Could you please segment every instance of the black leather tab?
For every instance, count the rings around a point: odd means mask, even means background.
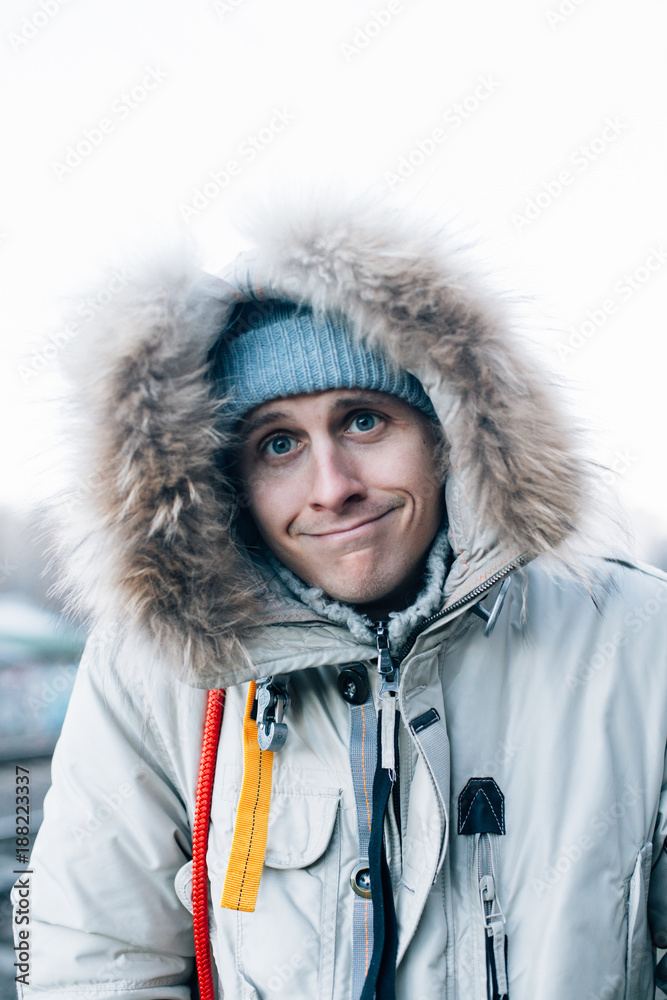
[[[424,730],[439,720],[440,718],[439,714],[435,708],[431,708],[410,722],[410,726],[416,734]]]
[[[465,835],[483,833],[505,834],[505,821],[504,796],[494,779],[490,777],[483,778],[471,778],[459,796],[458,807],[458,833]]]

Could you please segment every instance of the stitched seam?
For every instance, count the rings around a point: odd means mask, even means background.
[[[365,797],[366,803],[369,832],[371,828],[371,815],[367,788],[366,773],[365,748],[365,741],[366,721],[363,706],[360,705],[362,721],[362,744],[361,748],[362,766],[362,771]]]
[[[244,869],[240,884],[237,904],[240,907],[248,865],[252,848],[252,842],[255,828],[256,814],[260,796],[262,769],[262,752],[260,751],[258,762],[258,777],[256,797],[255,803],[253,807],[252,822],[247,855],[245,860]]]
[[[260,619],[261,622],[276,621],[286,619],[292,620],[301,619],[313,619],[314,617],[313,613],[298,614],[282,613],[283,614],[266,615]]]
[[[273,595],[269,591],[266,583],[259,573],[259,572],[255,566],[255,571],[257,578],[262,586],[266,596],[277,609],[279,606]]]
[[[475,801],[480,792],[484,795],[494,816],[502,831],[505,829],[504,814],[504,797],[497,784],[494,779],[491,779],[500,796],[501,808],[501,819],[499,820],[497,815],[489,798],[483,788],[478,788],[469,805],[468,810],[464,818],[459,821],[458,833],[461,834],[469,816]],[[470,779],[462,793],[462,795],[471,784],[474,779]]]
[[[463,595],[470,590],[474,590],[477,585],[485,580],[497,570],[512,561],[521,551],[517,548],[508,552],[508,558],[500,558],[482,573],[480,573],[471,580],[467,580],[449,596],[448,603],[453,603],[457,598],[459,594]]]

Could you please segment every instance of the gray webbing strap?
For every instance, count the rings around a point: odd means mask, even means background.
[[[450,749],[447,731],[435,711],[434,715],[435,721],[422,728],[414,726],[420,720],[413,720],[410,724],[415,736],[419,743],[436,786],[443,812],[444,823],[443,836],[438,864],[438,872],[443,864],[449,838],[450,757]]]
[[[351,724],[349,752],[356,807],[359,845],[359,865],[368,868],[368,848],[371,828],[372,808],[372,791],[377,759],[377,721],[374,703],[370,700],[364,704],[351,706]],[[351,1000],[360,1000],[373,948],[373,911],[371,898],[363,898],[355,893],[353,915],[353,958]]]

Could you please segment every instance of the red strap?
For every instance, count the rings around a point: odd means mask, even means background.
[[[209,690],[207,709],[196,797],[193,842],[192,894],[196,966],[201,1000],[214,1000],[214,992],[211,959],[208,912],[208,875],[206,862],[211,806],[211,801],[224,700],[224,690]]]

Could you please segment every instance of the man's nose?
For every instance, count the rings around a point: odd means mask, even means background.
[[[367,494],[367,489],[361,477],[361,471],[356,461],[341,448],[330,443],[312,450],[312,477],[309,504],[314,509],[327,509],[340,512],[350,503],[364,499]]]

